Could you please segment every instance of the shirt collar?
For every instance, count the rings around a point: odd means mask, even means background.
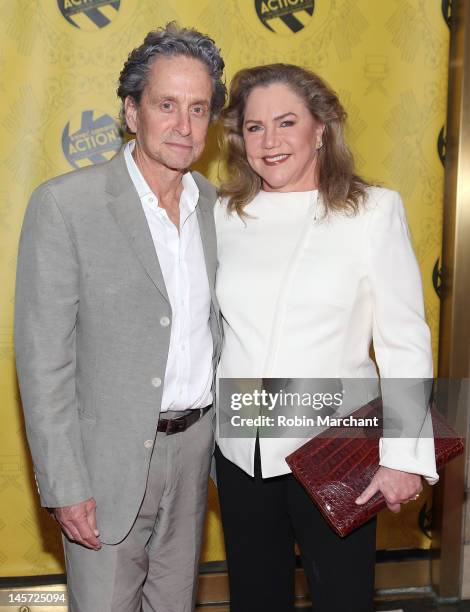
[[[135,138],[125,145],[124,154],[126,165],[131,179],[141,200],[151,194],[155,197],[158,204],[158,198],[152,191],[137,165],[132,155],[135,145]],[[195,210],[199,197],[199,189],[190,171],[183,174],[182,179],[183,191],[181,196],[180,203],[186,206],[191,212]]]

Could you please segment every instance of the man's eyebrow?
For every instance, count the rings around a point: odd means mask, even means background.
[[[295,115],[293,116],[297,117],[296,113],[292,112],[288,112],[281,115],[274,117],[274,119],[275,121],[283,119],[288,116],[291,115]],[[251,119],[249,118],[245,120],[245,123],[252,122],[250,123],[261,124],[262,122],[261,120]]]
[[[151,99],[156,102],[160,102],[164,100],[175,101],[176,103],[177,99],[174,95],[170,94],[156,94],[152,96],[151,95]]]
[[[166,94],[160,94],[154,97],[158,101],[167,100],[171,101],[178,102],[178,97],[177,97],[172,94],[164,95]],[[190,102],[192,105],[197,104],[201,104],[210,105],[210,99],[197,99]]]

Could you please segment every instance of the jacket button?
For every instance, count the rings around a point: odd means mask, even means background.
[[[144,443],[144,447],[147,448],[147,449],[152,447],[153,445],[153,440],[146,440]]]
[[[157,388],[161,386],[162,382],[162,380],[158,377],[154,377],[151,382],[152,386],[153,386]]]
[[[160,324],[162,327],[166,327],[169,326],[170,322],[170,321],[169,317],[165,316],[164,316],[160,318]]]

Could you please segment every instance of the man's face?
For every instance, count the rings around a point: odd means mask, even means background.
[[[140,102],[137,106],[135,102],[129,95],[125,101],[126,120],[130,129],[135,132],[139,156],[143,155],[148,163],[155,162],[171,170],[184,171],[202,154],[209,124],[212,93],[212,81],[205,65],[195,58],[184,56],[167,57],[161,56],[155,59],[150,69],[147,84],[142,94]]]

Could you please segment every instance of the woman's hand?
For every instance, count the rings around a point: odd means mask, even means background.
[[[413,500],[417,499],[422,489],[422,480],[420,475],[414,474],[380,466],[369,485],[356,500],[357,504],[361,505],[367,502],[377,491],[381,491],[385,498],[388,508],[393,512],[398,513],[401,508],[401,504]]]

